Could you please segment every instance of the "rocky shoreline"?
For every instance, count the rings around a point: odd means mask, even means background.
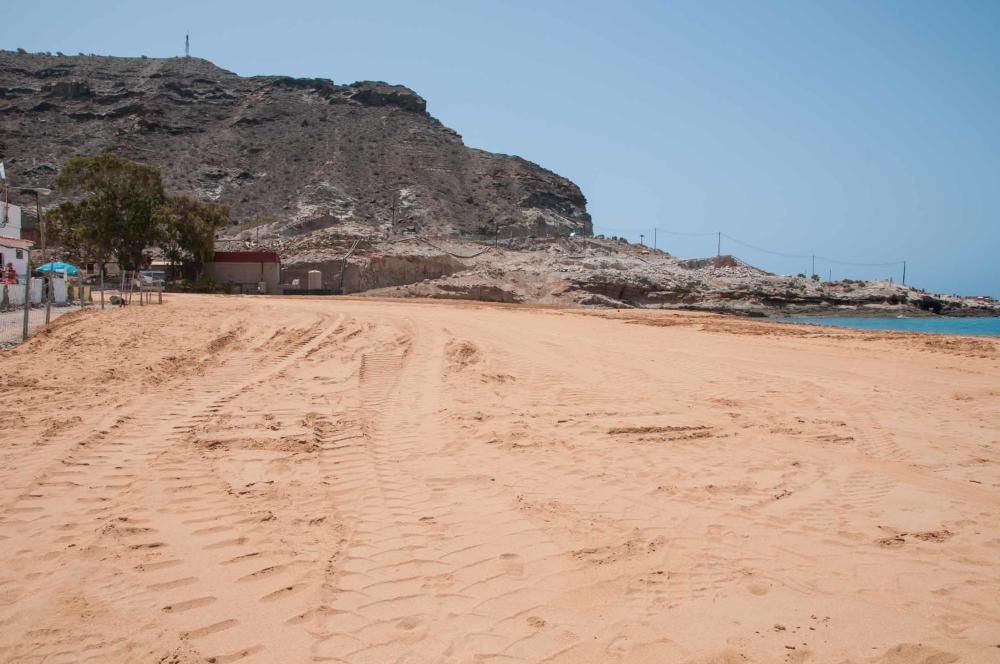
[[[888,281],[828,281],[768,273],[729,255],[704,259],[680,259],[662,251],[618,241],[576,237],[513,239],[493,243],[416,236],[400,239],[371,239],[360,242],[350,254],[355,238],[320,232],[305,236],[265,235],[261,246],[281,253],[285,280],[304,279],[308,270],[320,269],[326,287],[369,296],[457,299],[592,308],[670,309],[709,312],[748,317],[822,316],[916,317],[921,316],[1000,316],[1000,303],[932,293]],[[252,239],[247,232],[228,241],[231,247],[243,246]]]

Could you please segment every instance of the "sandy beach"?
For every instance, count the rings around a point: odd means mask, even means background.
[[[171,295],[164,305],[70,314],[22,346],[1,353],[3,409],[0,455],[0,662],[592,662],[937,664],[1000,662],[1000,342],[990,339],[834,330],[672,312],[560,310],[470,303]]]

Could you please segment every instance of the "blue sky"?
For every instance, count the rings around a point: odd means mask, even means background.
[[[41,0],[5,8],[3,47],[52,52],[163,56],[182,54],[185,31],[191,33],[192,53],[242,75],[275,74],[330,78],[339,83],[369,78],[408,85],[427,99],[429,112],[462,134],[467,145],[522,156],[570,178],[583,188],[598,232],[650,237],[655,225],[660,247],[682,256],[714,255],[715,237],[666,234],[723,232],[748,244],[777,252],[869,263],[908,260],[908,283],[945,292],[1000,293],[1000,2],[709,2],[400,2],[274,1],[145,3],[120,1],[48,2]],[[783,274],[810,271],[812,260],[769,255],[723,238],[723,251]],[[846,266],[819,259],[816,272],[836,278],[899,277],[899,267]]]

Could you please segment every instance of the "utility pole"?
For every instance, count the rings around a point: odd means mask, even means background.
[[[644,234],[640,234],[640,244],[641,246],[645,246],[644,243]]]
[[[815,276],[816,275],[815,264],[815,255],[813,255],[812,258],[812,263],[811,276]]]
[[[33,189],[32,192],[35,196],[36,202],[36,213],[38,218],[40,233],[40,240],[43,266],[48,262],[47,257],[45,224],[40,205],[40,193],[38,189]],[[47,327],[50,322],[51,312],[51,306],[52,270],[50,269],[48,273],[48,277],[44,283],[43,296],[45,303],[45,324]]]
[[[832,282],[832,269],[833,268],[829,269],[828,277],[828,281],[831,282]]]
[[[722,256],[721,255],[721,232],[717,232],[717,258]]]
[[[28,194],[34,194],[36,201],[36,212],[38,219],[40,235],[40,240],[42,256],[42,264],[44,265],[47,261],[46,241],[45,224],[40,205],[40,195],[43,193],[47,195],[51,193],[51,190],[41,188],[25,187],[13,187],[18,191]],[[43,295],[46,305],[46,315],[45,322],[47,326],[50,319],[50,312],[51,304],[49,294],[49,287],[51,284],[51,270],[48,279],[48,285],[43,291]],[[27,276],[30,285],[30,270]]]
[[[190,53],[189,50],[189,34],[186,34],[185,39],[185,58],[188,58]]]
[[[904,259],[903,263],[902,284],[904,287],[906,284],[906,262]]]
[[[653,249],[656,250],[657,248],[657,229],[655,226],[653,229]]]
[[[45,219],[42,215],[41,190],[37,189],[32,189],[25,187],[22,191],[27,194],[35,194],[35,214],[38,215],[38,233],[42,242],[42,265],[48,264],[48,253],[45,248]],[[49,270],[48,276],[44,282],[45,287],[42,291],[42,296],[45,300],[45,324],[49,325],[49,320],[52,314],[52,299],[49,292],[52,287],[52,270]],[[45,194],[53,193],[46,189]],[[31,278],[30,271],[27,278]]]

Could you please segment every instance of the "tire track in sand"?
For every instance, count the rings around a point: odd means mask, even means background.
[[[397,347],[367,354],[362,362],[356,430],[362,441],[339,450],[338,505],[348,531],[346,546],[328,580],[321,607],[301,620],[309,620],[318,639],[312,653],[316,659],[345,662],[423,661],[442,661],[463,652],[475,657],[530,661],[565,649],[566,634],[555,630],[541,633],[524,619],[561,589],[558,584],[539,582],[551,574],[560,552],[537,527],[519,513],[512,500],[481,468],[467,468],[451,454],[447,430],[440,421],[444,414],[441,378],[447,340],[438,326],[420,326],[403,319]]]
[[[2,582],[6,596],[16,600],[48,590],[55,592],[70,584],[58,560],[77,557],[101,560],[123,558],[132,561],[133,574],[122,574],[118,565],[93,565],[93,583],[125,614],[154,616],[158,613],[185,626],[178,627],[180,638],[200,647],[233,632],[237,626],[267,628],[256,619],[251,626],[233,617],[182,622],[202,609],[239,606],[246,595],[274,597],[274,592],[235,592],[232,588],[254,588],[254,583],[296,566],[292,560],[280,560],[265,570],[246,571],[234,565],[233,584],[216,593],[200,590],[206,582],[214,589],[223,579],[215,576],[202,580],[214,558],[232,559],[231,549],[244,542],[245,535],[221,539],[198,513],[218,507],[214,477],[181,452],[194,428],[244,391],[263,385],[329,336],[336,326],[324,316],[280,352],[262,359],[250,350],[238,351],[196,385],[191,383],[166,395],[155,414],[149,405],[137,404],[132,409],[135,415],[122,417],[110,428],[72,448],[61,462],[72,479],[59,484],[59,491],[33,492],[21,498],[31,517],[16,524],[5,523],[4,531],[31,543],[18,553]],[[101,640],[99,632],[79,635],[55,627],[33,632],[42,638],[23,636],[9,649],[44,657],[61,652],[65,644],[84,637],[94,639],[93,650],[111,655],[113,643]],[[18,557],[28,561],[39,557],[54,561],[44,578],[23,579],[19,573]],[[260,645],[251,641],[220,653],[215,661],[226,661],[260,652]],[[247,527],[262,516],[240,513],[237,505],[228,515],[236,526]],[[207,540],[201,552],[195,551],[191,543]],[[151,621],[145,621],[147,630],[163,630]]]

